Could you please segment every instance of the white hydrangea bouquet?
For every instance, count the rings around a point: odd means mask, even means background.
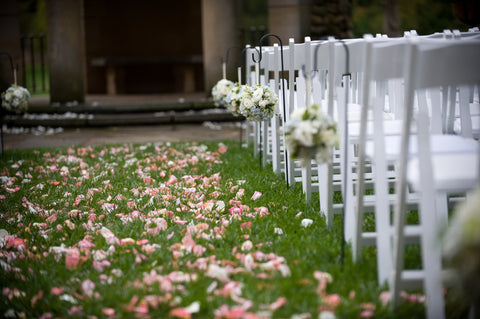
[[[215,106],[220,107],[218,106],[226,107],[227,105],[226,99],[230,92],[234,86],[234,84],[232,81],[225,79],[220,79],[215,85],[212,89],[212,95]]]
[[[452,278],[454,283],[459,283],[468,298],[473,305],[480,305],[480,265],[480,188],[477,188],[471,195],[467,197],[466,201],[461,203],[456,210],[447,230],[444,235],[443,254],[446,260],[449,264],[455,270],[456,278]]]
[[[24,87],[14,84],[9,87],[6,91],[1,94],[2,102],[2,107],[8,111],[12,112],[21,113],[26,112],[28,108],[28,103],[30,96],[29,91]]]
[[[225,100],[227,104],[228,109],[235,115],[241,115],[240,110],[240,106],[242,99],[242,94],[246,87],[246,85],[242,85],[237,82],[234,85],[227,96]]]
[[[240,113],[245,116],[249,120],[254,121],[258,121],[267,120],[273,117],[275,113],[275,107],[278,101],[277,95],[268,87],[260,84],[252,86],[245,86],[241,93],[241,101],[239,109]]]
[[[319,105],[313,104],[308,107],[295,110],[290,116],[290,118],[285,127],[285,132],[286,146],[291,158],[300,160],[300,165],[305,166],[313,159],[319,164],[329,162],[332,158],[333,148],[339,145],[339,136],[337,132],[337,126],[334,120],[328,115],[323,113]]]

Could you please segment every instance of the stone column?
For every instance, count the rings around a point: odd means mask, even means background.
[[[222,78],[222,69],[221,62],[229,48],[233,46],[240,46],[241,42],[240,37],[241,35],[239,26],[241,10],[238,10],[239,0],[202,0],[202,22],[203,44],[203,57],[204,65],[205,87],[206,92],[209,93],[216,82]],[[227,78],[229,79],[236,80],[235,72],[236,68],[235,63],[228,63]]]
[[[7,52],[11,56],[14,67],[17,67],[17,84],[23,85],[20,68],[21,64],[20,30],[19,23],[19,12],[16,0],[4,0],[0,6],[0,31],[0,52]],[[3,92],[14,82],[10,61],[7,55],[3,54],[0,57],[0,91]]]
[[[83,4],[83,0],[47,0],[47,29],[48,57],[50,84],[50,99],[52,103],[64,103],[74,101],[81,103],[85,102],[85,60],[84,37]]]
[[[269,11],[268,15],[269,19],[269,32],[276,34],[280,37],[284,45],[288,44],[289,38],[294,38],[296,42],[303,42],[305,36],[309,35],[310,19],[312,0],[269,0]]]

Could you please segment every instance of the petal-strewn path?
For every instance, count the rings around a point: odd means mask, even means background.
[[[377,287],[371,265],[348,266],[344,273],[338,263],[339,249],[337,232],[327,232],[321,216],[301,200],[301,193],[286,189],[281,180],[271,174],[259,177],[248,171],[257,161],[238,150],[238,144],[212,142],[207,144],[189,143],[181,144],[159,143],[153,144],[66,148],[55,151],[35,151],[5,154],[2,160],[3,167],[0,176],[0,276],[2,284],[0,307],[2,317],[47,318],[87,317],[92,318],[271,318],[334,318],[334,313],[365,318],[388,313],[388,296]],[[221,164],[233,147],[237,147],[227,163]],[[420,304],[419,313],[424,313]]]

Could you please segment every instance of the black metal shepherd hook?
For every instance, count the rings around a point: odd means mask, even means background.
[[[282,85],[282,91],[283,113],[283,123],[286,123],[286,102],[285,97],[284,70],[283,49],[283,45],[281,39],[276,35],[272,33],[264,34],[260,39],[259,44],[259,58],[257,62],[253,53],[252,54],[252,60],[256,63],[260,63],[262,59],[262,41],[268,37],[275,37],[279,41],[281,53],[281,63]],[[286,147],[284,148],[285,160],[285,169],[287,188],[289,187],[288,164],[288,153]]]
[[[248,49],[253,49],[258,52],[257,53],[258,57],[260,55],[259,50],[255,47],[246,46],[241,52],[241,56],[243,57]],[[241,68],[245,69],[246,60],[246,56],[242,59],[242,63],[237,64],[237,67],[243,67]],[[254,54],[255,53],[252,53],[252,57]],[[253,61],[255,62],[254,58]]]
[[[234,49],[242,50],[243,49],[239,46],[232,46],[227,49],[224,62],[227,64],[229,59],[229,55],[231,50]]]
[[[0,52],[0,55],[6,55],[9,59],[11,69],[13,74],[14,84],[17,84],[16,73],[16,69],[14,67],[13,60],[10,54],[11,53],[6,52],[2,51],[4,52]]]

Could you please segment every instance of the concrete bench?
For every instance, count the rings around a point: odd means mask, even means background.
[[[117,88],[117,71],[118,67],[147,65],[158,64],[166,64],[177,65],[179,77],[183,88],[183,92],[195,92],[195,75],[194,64],[203,64],[203,55],[187,55],[185,56],[149,56],[142,57],[138,56],[130,57],[92,57],[89,64],[94,67],[104,67],[106,70],[106,86],[107,94],[116,95],[118,91]]]

